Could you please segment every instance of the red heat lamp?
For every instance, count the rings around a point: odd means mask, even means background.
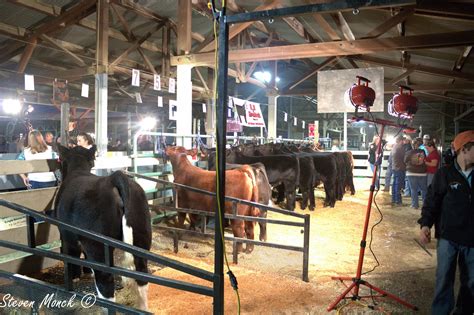
[[[355,84],[346,91],[344,96],[346,104],[350,104],[356,108],[356,117],[359,110],[364,111],[370,112],[370,107],[373,106],[376,97],[375,92],[371,87],[369,87],[370,80],[364,77],[356,76],[358,80],[358,84]]]
[[[396,117],[400,119],[408,119],[412,120],[418,109],[417,98],[412,95],[413,89],[406,86],[400,86],[400,92],[394,95],[388,104],[388,113],[392,116]],[[409,93],[403,93],[404,89],[409,91]]]

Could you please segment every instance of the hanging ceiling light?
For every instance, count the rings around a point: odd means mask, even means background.
[[[394,95],[388,104],[388,113],[393,116],[399,118],[408,119],[412,119],[416,113],[418,109],[417,98],[412,95],[413,89],[406,86],[400,86],[400,91]],[[407,93],[403,93],[404,89],[410,91]]]

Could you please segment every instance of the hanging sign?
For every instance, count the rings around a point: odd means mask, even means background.
[[[34,77],[35,76],[26,74],[24,75],[25,83],[25,90],[30,90],[34,91],[35,90],[34,83]]]
[[[241,124],[238,120],[231,119],[227,119],[227,132],[242,132],[243,128]]]
[[[173,93],[173,94],[175,93],[176,83],[175,79],[173,78],[169,78],[169,93]]]
[[[136,102],[138,103],[142,103],[142,101],[141,94],[138,92],[135,93]]]
[[[308,126],[308,136],[310,137],[314,137],[315,135],[315,124],[313,124],[309,123]]]
[[[163,97],[162,96],[158,96],[158,107],[163,107]]]
[[[82,97],[88,98],[89,94],[89,85],[84,83],[82,83],[81,94]]]
[[[206,103],[202,103],[202,109],[203,113],[206,113],[207,111],[207,104]]]
[[[297,119],[298,118],[294,117],[294,126],[297,126]]]
[[[177,106],[178,104],[176,100],[170,100],[169,103],[169,119],[172,120],[177,120]]]
[[[304,130],[305,126],[305,121],[302,121],[302,127]]]
[[[154,74],[154,90],[161,90],[161,82],[160,75]]]
[[[284,121],[287,122],[288,120],[288,115],[285,111],[284,113]]]
[[[140,87],[140,70],[136,69],[132,69],[132,86]]]

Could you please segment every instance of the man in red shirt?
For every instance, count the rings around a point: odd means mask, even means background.
[[[438,152],[434,142],[430,140],[430,141],[427,142],[426,146],[425,146],[428,151],[428,155],[425,159],[425,163],[427,167],[427,185],[428,187],[431,183],[435,174],[439,167],[440,160],[440,156]]]

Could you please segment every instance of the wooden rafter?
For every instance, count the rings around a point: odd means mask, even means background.
[[[346,40],[351,41],[355,40],[356,38],[347,22],[344,17],[342,13],[343,12],[336,12],[338,13],[331,14],[331,16],[339,28],[343,35]]]
[[[312,15],[314,19],[328,35],[332,41],[337,41],[341,40],[341,39],[337,33],[332,27],[325,19],[321,14],[314,14]]]
[[[455,78],[474,82],[474,75],[470,74],[437,68],[429,66],[425,66],[412,64],[409,63],[404,65],[404,68],[408,70],[409,69],[415,68],[415,72],[444,77],[451,78]],[[365,62],[376,65],[387,67],[398,68],[402,68],[401,62],[387,59],[369,56],[354,56],[353,59]]]
[[[416,66],[415,66],[411,68],[403,72],[403,73],[396,77],[391,80],[390,80],[389,84],[391,84],[393,85],[404,79],[410,75],[410,74],[416,70]]]
[[[79,57],[68,49],[62,45],[56,40],[44,34],[42,36],[41,34],[41,39],[49,43],[53,46],[61,50],[66,53],[67,56],[71,57],[72,60],[78,65],[83,67],[87,65],[86,64],[83,59]]]
[[[178,0],[178,6],[179,8],[177,13],[178,17],[177,26],[177,54],[187,54],[191,52],[191,36],[192,28],[191,30],[192,20],[192,6],[191,1],[187,0]]]
[[[240,23],[233,25],[229,28],[229,40],[230,40],[236,36],[241,32],[254,23],[252,22],[243,22],[245,23]],[[271,8],[274,8],[277,4],[278,0],[275,0],[271,1],[267,1],[263,4],[256,8],[255,11],[267,10]],[[213,38],[210,42],[199,50],[201,52],[205,52],[214,50],[214,40]]]
[[[333,56],[344,56],[358,54],[369,54],[382,51],[424,49],[449,47],[454,46],[470,45],[474,44],[474,38],[471,31],[456,32],[386,38],[368,39],[363,39],[352,41],[330,42],[305,44],[238,50],[233,50],[229,52],[229,62],[241,62],[271,60],[277,60],[318,57]],[[197,65],[208,65],[214,63],[214,53],[198,54],[172,57],[171,60],[172,65],[184,64]]]
[[[307,73],[302,76],[303,77],[285,87],[283,90],[291,90],[302,83],[303,82],[313,76],[317,74],[317,72],[332,64],[337,61],[337,57],[331,57],[327,59],[322,63],[315,68],[311,70]]]
[[[382,35],[395,26],[400,23],[404,22],[406,19],[414,14],[415,10],[414,8],[404,8],[404,9],[400,11],[400,12],[376,27],[365,36],[363,37],[366,38],[376,38]]]
[[[23,73],[31,57],[36,46],[38,41],[37,38],[33,37],[29,41],[22,55],[19,63],[18,70],[19,73]]]

